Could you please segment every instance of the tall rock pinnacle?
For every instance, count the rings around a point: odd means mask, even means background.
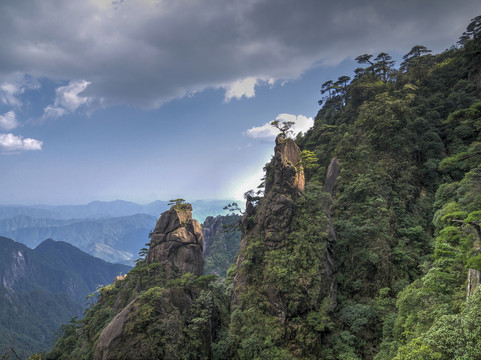
[[[157,223],[151,238],[151,245],[146,258],[147,264],[158,262],[164,265],[164,268],[167,274],[178,271],[182,273],[190,272],[198,276],[202,275],[204,267],[203,250],[203,239],[201,226],[196,220],[192,219],[192,208],[190,204],[182,204],[179,206],[174,206],[169,210],[162,214]]]
[[[268,246],[273,247],[277,247],[282,237],[281,233],[284,231],[289,231],[291,222],[294,215],[295,199],[304,191],[305,183],[304,171],[300,163],[300,150],[292,138],[284,138],[280,135],[276,139],[276,145],[274,151],[274,156],[268,167],[266,175],[265,195],[260,205],[256,209],[247,198],[246,211],[242,220],[244,231],[263,234]],[[251,220],[255,214],[256,222],[256,229],[252,229]]]

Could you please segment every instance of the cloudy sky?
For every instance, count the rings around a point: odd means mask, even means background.
[[[115,1],[93,0],[75,1],[53,0],[1,0],[0,8],[0,204],[61,204],[120,199],[145,202],[182,196],[187,199],[234,199],[259,182],[263,167],[272,154],[274,132],[266,124],[275,119],[296,121],[296,131],[306,131],[317,111],[320,84],[341,75],[351,75],[356,65],[353,59],[363,53],[388,52],[399,59],[414,45],[423,44],[437,53],[455,44],[471,18],[481,14],[480,0],[337,0],[121,0]]]

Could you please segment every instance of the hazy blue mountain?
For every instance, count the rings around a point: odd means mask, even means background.
[[[148,235],[153,229],[160,214],[168,209],[168,202],[158,200],[146,205],[141,205],[127,201],[118,200],[109,202],[95,201],[85,205],[72,205],[50,206],[45,205],[25,206],[0,206],[0,236],[11,238],[32,248],[36,247],[44,239],[50,238],[67,242],[94,256],[98,257],[110,262],[116,262],[133,265],[138,256],[138,252],[149,241]],[[231,201],[226,200],[193,201],[193,216],[202,223],[207,216],[214,216],[225,213],[223,207]]]
[[[65,242],[47,239],[34,249],[29,248],[23,244],[0,236],[0,272],[1,286],[10,289],[21,291],[28,291],[39,288],[55,293],[64,293],[78,303],[82,304],[85,296],[96,290],[98,285],[104,285],[112,282],[116,275],[128,271],[131,267],[120,264],[112,264],[92,256]]]
[[[127,216],[135,214],[146,213],[148,207],[131,202],[119,200],[109,202],[99,201],[94,201],[84,205],[56,205],[58,206],[46,205],[18,206],[7,206],[9,205],[0,206],[0,219],[5,219],[14,217],[18,215],[23,215],[35,218],[66,219],[97,219],[102,218]],[[152,212],[155,210],[165,211],[167,208],[167,202],[158,202],[157,206],[148,208]]]
[[[155,217],[145,214],[137,214],[124,217],[85,220],[77,219],[62,220],[50,219],[40,219],[19,215],[13,218],[0,220],[0,235],[15,239],[15,240],[33,248],[46,238],[60,239],[73,245],[90,254],[111,262],[133,263],[139,251],[148,240],[148,235],[155,225]]]
[[[44,241],[33,250],[24,245],[4,237],[0,237],[0,346],[2,347],[12,341],[20,352],[31,352],[46,349],[50,346],[55,331],[61,324],[66,323],[74,316],[81,316],[85,303],[86,296],[92,293],[101,285],[112,283],[115,277],[121,273],[126,273],[131,267],[119,264],[112,264],[87,254],[67,243],[49,239]]]
[[[157,217],[169,208],[168,201],[164,201],[158,200],[146,205],[142,205],[132,202],[120,200],[110,201],[111,202],[98,201],[94,201],[84,205],[60,205],[56,206],[46,205],[19,206],[15,205],[0,205],[0,219],[9,219],[21,215],[27,216],[32,218],[59,219],[65,220],[70,219],[96,219],[114,217],[121,217],[144,213]],[[207,216],[214,216],[224,214],[223,207],[233,200],[197,200],[192,202],[193,210],[193,215],[198,221],[203,222]]]

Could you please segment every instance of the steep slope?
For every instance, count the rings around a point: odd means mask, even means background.
[[[119,272],[125,272],[129,270],[127,266],[116,264],[110,264],[95,258],[66,243],[46,240],[34,250],[28,248],[24,245],[7,238],[0,237],[0,309],[1,349],[12,342],[18,352],[27,353],[46,349],[51,346],[55,331],[64,323],[68,322],[72,317],[81,315],[86,296],[94,292],[99,285],[110,283]]]
[[[13,291],[4,287],[0,287],[0,353],[4,354],[10,347],[14,348],[16,353],[23,359],[27,359],[33,353],[46,350],[52,347],[58,329],[64,324],[74,317],[80,317],[82,314],[82,306],[72,300],[71,298],[64,294],[53,293],[39,288],[29,291]]]
[[[85,322],[68,327],[52,353],[54,358],[73,357],[121,358],[124,350],[132,358],[296,359],[407,360],[481,359],[480,335],[481,223],[481,19],[479,15],[468,27],[458,46],[436,55],[422,45],[413,46],[398,69],[387,53],[359,55],[354,80],[346,76],[322,84],[323,105],[316,117],[314,127],[295,141],[285,136],[290,124],[280,125],[273,160],[266,165],[264,196],[247,195],[246,210],[242,219],[242,239],[235,266],[221,284],[183,271],[198,272],[198,235],[186,230],[191,216],[173,211],[159,224],[145,263],[141,261],[127,278],[103,290],[99,303],[93,306]],[[192,244],[197,253],[188,255]],[[180,232],[188,235],[175,240]]]
[[[359,62],[368,66],[358,69],[352,82],[340,77],[337,82],[326,83],[324,105],[317,115],[314,127],[297,140],[301,148],[317,156],[319,168],[311,173],[307,185],[321,181],[332,157],[339,159],[341,171],[332,210],[336,239],[333,247],[337,271],[338,305],[332,318],[333,326],[325,333],[324,348],[321,352],[323,358],[377,359],[454,358],[439,350],[444,345],[434,346],[433,336],[424,343],[424,335],[439,315],[459,313],[464,303],[470,258],[476,253],[475,236],[465,223],[464,236],[453,228],[452,218],[446,217],[446,206],[454,212],[453,199],[462,204],[472,201],[475,192],[457,190],[454,182],[461,181],[467,186],[464,176],[470,176],[473,188],[479,189],[479,178],[468,174],[479,166],[479,102],[480,86],[473,74],[478,74],[479,64],[472,61],[473,56],[479,58],[479,37],[473,36],[459,49],[453,48],[433,57],[424,46],[415,46],[405,57],[400,69],[395,69],[385,53],[370,63],[362,59],[370,55],[359,56]],[[469,210],[458,206],[467,215],[481,209],[476,199]],[[467,217],[460,216],[455,222],[463,225]],[[411,340],[409,344],[397,354],[399,347]],[[455,236],[449,240],[448,232]]]
[[[81,298],[77,298],[74,294],[69,294],[73,299],[83,300],[84,294],[89,294],[95,291],[99,287],[111,283],[114,278],[129,271],[131,267],[120,264],[112,264],[88,254],[68,243],[60,241],[55,241],[51,239],[47,239],[35,248],[35,253],[41,254],[56,271],[63,271],[71,274],[76,277],[70,282],[78,284],[85,284],[85,290],[78,293]]]
[[[138,261],[136,267],[128,273],[126,277],[100,290],[99,301],[88,310],[85,319],[64,328],[64,334],[47,357],[53,359],[77,359],[81,358],[106,359],[174,359],[209,358],[215,351],[211,345],[220,338],[228,306],[228,300],[221,285],[215,283],[212,276],[202,276],[204,262],[202,256],[203,242],[200,224],[192,219],[191,204],[178,203],[162,214],[155,227],[145,261]]]
[[[299,149],[292,139],[277,136],[273,161],[267,166],[265,192],[263,199],[248,198],[245,215],[242,220],[243,236],[236,264],[231,322],[229,332],[232,358],[238,359],[269,358],[316,358],[322,343],[322,332],[330,326],[330,316],[336,305],[337,294],[334,276],[335,271],[330,252],[330,222],[327,210],[330,195],[318,187],[304,187],[305,179]]]
[[[296,139],[306,159],[312,159],[314,167],[305,166],[306,191],[296,198],[292,192],[273,191],[271,184],[275,184],[278,153],[267,167],[265,197],[248,201],[244,221],[244,233],[235,273],[233,307],[229,334],[233,358],[412,359],[480,358],[475,339],[479,328],[473,318],[466,324],[473,301],[465,302],[467,293],[477,297],[479,236],[476,229],[481,205],[476,194],[481,186],[477,174],[481,159],[479,147],[479,77],[479,61],[479,33],[481,18],[477,17],[477,34],[466,40],[463,47],[434,56],[424,46],[415,46],[405,57],[400,69],[395,69],[388,54],[380,54],[373,62],[368,54],[359,57],[359,62],[368,66],[356,70],[355,79],[343,78],[323,84],[324,104],[316,117],[314,128]],[[336,186],[330,187],[337,161],[340,170]],[[294,168],[300,169],[295,160],[291,160],[291,185],[295,181]],[[459,327],[448,326],[455,318]]]

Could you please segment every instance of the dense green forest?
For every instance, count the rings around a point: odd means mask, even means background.
[[[280,129],[274,157],[265,167],[264,192],[246,194],[247,206],[241,222],[242,240],[237,258],[224,280],[211,276],[196,277],[188,273],[165,277],[160,263],[140,261],[126,279],[100,290],[99,302],[87,311],[85,319],[64,326],[64,333],[47,359],[80,359],[101,358],[96,351],[101,333],[112,320],[130,307],[127,323],[119,336],[126,341],[108,359],[140,358],[189,359],[481,359],[481,290],[477,289],[481,268],[481,16],[477,16],[468,26],[457,45],[437,55],[422,45],[415,45],[397,68],[388,53],[360,55],[353,78],[346,76],[321,84],[322,97],[313,128],[296,138],[296,144],[288,138],[289,124],[276,124]]]

